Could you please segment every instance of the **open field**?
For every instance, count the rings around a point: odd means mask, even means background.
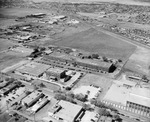
[[[0,39],[0,51],[2,51],[6,50],[10,47],[16,45],[14,43],[8,40],[4,39]]]
[[[20,61],[24,59],[24,58],[21,53],[9,52],[5,53],[1,53],[0,56],[0,70],[1,70],[7,67],[15,64]]]
[[[150,66],[149,68],[150,64],[150,50],[144,48],[138,47],[135,52],[136,53],[132,54],[130,58],[129,59],[129,60],[125,66],[125,69],[129,69],[130,70],[141,74],[145,74],[149,76],[150,74],[150,68],[149,70]]]
[[[98,53],[103,56],[108,56],[108,57],[120,59],[125,60],[132,54],[136,47],[132,45],[122,41],[121,40],[106,34],[101,31],[102,32],[99,32],[94,29],[89,29],[89,30],[75,34],[66,38],[64,38],[61,40],[56,41],[51,43],[54,44],[58,46],[63,46],[75,48],[91,52]]]

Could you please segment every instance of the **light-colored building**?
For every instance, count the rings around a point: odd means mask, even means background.
[[[75,122],[76,119],[82,114],[83,114],[83,111],[82,106],[81,106],[71,103],[70,102],[61,100],[62,101],[60,101],[52,108],[53,109],[49,111],[49,115],[54,118],[58,120],[63,120],[65,122]]]
[[[150,117],[150,89],[145,88],[138,86],[127,87],[123,85],[119,84],[113,84],[108,91],[105,96],[103,100],[107,101],[107,103],[112,103],[116,105],[117,106],[123,106],[125,109],[137,114],[137,113],[143,116],[145,116]]]
[[[32,113],[35,113],[39,110],[50,101],[46,98],[39,100],[36,104],[32,106],[33,107],[28,110]]]
[[[42,97],[44,96],[44,94],[38,91],[35,91],[33,92],[23,99],[22,98],[22,103],[23,105],[27,105],[29,107],[36,102]]]
[[[99,117],[99,114],[94,112],[87,111],[83,114],[85,115],[82,117],[80,122],[97,122]]]

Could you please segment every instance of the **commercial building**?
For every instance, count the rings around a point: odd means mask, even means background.
[[[57,80],[58,80],[65,77],[66,76],[65,72],[67,72],[63,69],[57,68],[52,68],[48,69],[45,73],[46,73],[47,80],[48,79],[52,76],[55,76],[53,77],[57,78]]]
[[[16,69],[15,72],[15,73],[24,75],[28,75],[36,77],[39,77],[49,68],[51,67],[48,65],[35,62],[30,62],[32,63],[29,63]]]
[[[23,99],[22,100],[22,104],[27,106],[28,107],[29,107],[35,103],[41,98],[44,97],[44,94],[38,91],[35,91],[33,92]]]
[[[112,72],[116,69],[115,65],[111,64],[113,63],[104,62],[96,60],[88,59],[82,59],[78,57],[73,56],[64,54],[62,53],[53,53],[48,56],[43,56],[43,59],[49,61],[47,60],[52,60],[66,63],[75,64],[81,67],[87,68],[88,69],[92,69],[98,71],[102,70],[103,71],[108,72]]]
[[[61,100],[62,101],[60,101],[49,111],[49,115],[54,118],[58,120],[62,120],[66,122],[75,122],[78,117],[82,115],[83,115],[84,111],[81,106],[71,103],[70,102]]]
[[[30,107],[29,110],[31,113],[36,113],[38,111],[50,101],[46,98],[42,98],[44,99],[38,101],[35,105],[34,104],[31,109]]]

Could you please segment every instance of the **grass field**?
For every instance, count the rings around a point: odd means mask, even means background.
[[[75,48],[91,52],[99,53],[100,55],[119,59],[119,58],[123,60],[127,59],[133,52],[136,48],[136,46],[134,46],[121,40],[106,34],[101,31],[97,31],[91,28],[91,29],[84,31],[62,39],[58,41],[52,42],[52,44],[54,44],[58,46],[63,46]]]
[[[0,51],[6,50],[10,47],[16,44],[14,44],[14,43],[8,40],[4,39],[0,39]]]

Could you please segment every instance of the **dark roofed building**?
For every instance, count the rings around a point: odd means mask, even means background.
[[[68,55],[61,53],[52,53],[51,55],[45,56],[42,58],[45,60],[51,60],[64,62],[73,64],[74,63],[75,63],[79,66],[90,69],[93,69],[98,71],[101,70],[107,72],[113,72],[116,68],[116,66],[111,63],[99,61],[98,60],[86,59],[80,59],[80,58],[69,55]]]

